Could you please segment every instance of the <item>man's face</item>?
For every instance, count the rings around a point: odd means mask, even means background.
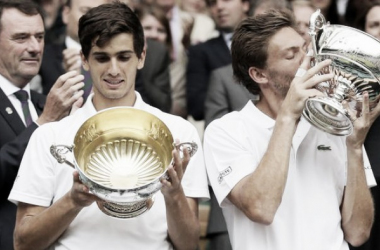
[[[38,74],[42,59],[44,44],[44,24],[42,18],[39,14],[32,16],[26,15],[14,8],[4,9],[1,19],[0,46],[1,50],[0,57],[0,74],[9,80],[15,85],[21,88],[25,86],[32,78]]]
[[[93,82],[94,100],[94,104],[97,109],[119,105],[133,104],[135,96],[134,89],[137,69],[141,69],[143,67],[145,58],[145,50],[142,54],[141,59],[138,59],[135,53],[133,43],[133,34],[122,33],[112,38],[105,46],[101,48],[95,45],[92,48],[86,61],[82,54],[82,58],[84,65],[84,69],[90,71]]]
[[[308,45],[311,40],[311,38],[309,34],[308,35],[309,29],[309,21],[311,16],[314,12],[314,10],[312,7],[308,6],[295,6],[293,9],[294,15],[297,22],[298,27],[301,35],[305,40],[307,43]]]
[[[42,0],[41,2],[41,6],[43,9],[45,13],[45,27],[48,29],[52,27],[57,17],[59,10],[63,3],[63,0]]]
[[[307,46],[305,40],[293,29],[288,27],[280,30],[269,40],[268,51],[267,66],[264,71],[268,79],[268,87],[272,89],[272,91],[283,97],[285,97],[296,72],[304,58]]]
[[[249,9],[249,2],[240,0],[211,0],[210,11],[211,9],[211,14],[216,23],[217,28],[223,31],[232,32],[239,23],[245,18],[247,13]]]
[[[92,8],[96,7],[102,4],[104,4],[108,2],[107,0],[72,0],[71,3],[71,7],[69,7],[65,6],[63,10],[63,21],[66,25],[66,29],[67,35],[77,42],[79,42],[78,33],[78,25],[80,17],[85,14]]]
[[[370,34],[380,40],[380,6],[375,6],[369,11],[366,17],[365,28],[365,32],[369,33]]]
[[[176,0],[156,0],[152,2],[156,4],[165,11],[169,11],[170,10],[174,7],[176,2],[174,1]]]
[[[145,38],[151,39],[159,41],[163,43],[165,43],[167,38],[167,32],[164,26],[159,22],[157,18],[152,15],[148,14],[144,16],[144,17],[141,21],[142,26],[143,26]]]

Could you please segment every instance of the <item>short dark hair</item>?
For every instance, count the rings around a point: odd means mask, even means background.
[[[254,67],[265,70],[268,56],[267,52],[269,40],[280,30],[286,27],[290,27],[297,30],[297,26],[294,18],[291,12],[287,10],[271,10],[266,13],[255,17],[249,17],[242,21],[235,31],[233,37],[231,47],[232,61],[232,65],[235,79],[246,87],[252,94],[259,94],[260,90],[259,86],[250,76],[248,71],[250,67]]]
[[[1,20],[4,9],[9,9],[14,8],[23,13],[30,16],[39,15],[40,15],[43,21],[44,21],[44,13],[42,9],[38,4],[33,1],[29,0],[0,0],[0,32],[2,28]]]
[[[78,35],[83,54],[87,59],[94,42],[98,47],[102,47],[115,36],[122,33],[132,34],[134,50],[138,58],[141,58],[144,46],[144,35],[142,26],[138,18],[135,14],[126,4],[119,2],[115,2],[107,4],[103,4],[97,7],[92,8],[84,15],[79,20],[79,26]]]

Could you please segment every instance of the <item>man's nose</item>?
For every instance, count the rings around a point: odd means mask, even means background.
[[[33,52],[37,53],[41,52],[42,48],[42,42],[37,39],[33,36],[31,36],[28,42],[28,48],[27,48],[29,52]]]
[[[119,69],[118,64],[116,59],[111,59],[108,72],[109,72],[110,75],[114,76],[118,75],[119,71]]]

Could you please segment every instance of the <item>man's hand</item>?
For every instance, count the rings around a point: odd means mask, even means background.
[[[333,73],[319,75],[318,73],[331,64],[331,60],[325,60],[310,68],[311,56],[305,56],[292,82],[289,89],[285,99],[282,105],[282,110],[290,115],[295,119],[298,120],[301,115],[304,108],[305,102],[309,97],[324,96],[324,94],[318,90],[313,88],[318,84],[329,80],[333,78]],[[304,71],[304,75],[297,73],[300,71]]]
[[[102,200],[96,196],[95,195],[90,193],[88,187],[87,187],[80,181],[79,177],[79,173],[75,170],[73,173],[73,178],[74,182],[71,190],[69,194],[69,196],[77,207],[80,208],[86,207],[90,205],[95,201],[100,200],[98,201]]]
[[[190,155],[186,147],[184,147],[183,152],[183,158],[181,158],[177,149],[173,149],[172,153],[174,161],[174,165],[169,166],[167,173],[168,171],[169,180],[163,179],[161,179],[162,186],[161,190],[164,196],[169,196],[171,197],[175,196],[179,192],[183,192],[181,184],[182,179],[187,166],[190,160]]]
[[[377,118],[380,114],[380,107],[379,100],[376,100],[377,104],[372,110],[370,110],[369,97],[368,92],[363,92],[363,99],[362,106],[361,110],[354,110],[350,108],[347,102],[343,102],[343,105],[348,112],[350,116],[353,121],[353,131],[351,135],[347,137],[347,142],[354,146],[356,148],[361,148],[364,143],[366,137],[369,130],[373,123]]]
[[[77,50],[79,49],[68,48],[63,51],[63,67],[66,72],[72,71],[74,70],[80,73],[81,69],[81,62],[80,51]]]
[[[51,89],[47,97],[46,103],[43,112],[36,122],[40,125],[45,123],[54,121],[58,121],[68,115],[73,106],[77,106],[83,103],[83,99],[82,96],[84,91],[80,89],[84,87],[83,79],[84,81],[84,76],[79,74],[75,71],[71,71],[64,74],[59,77],[56,82]]]

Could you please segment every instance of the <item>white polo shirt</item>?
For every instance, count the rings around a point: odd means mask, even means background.
[[[17,177],[9,198],[14,203],[22,202],[39,206],[48,207],[59,199],[71,189],[73,182],[72,174],[74,170],[66,164],[59,164],[49,151],[51,145],[72,145],[77,131],[84,121],[96,113],[93,103],[91,94],[84,106],[73,114],[58,122],[47,123],[39,127],[33,134],[24,155]],[[49,249],[125,249],[164,250],[174,249],[168,240],[165,201],[161,192],[156,192],[154,204],[151,209],[138,217],[124,220],[110,217],[102,213],[94,202],[90,207],[84,207],[67,229]],[[144,103],[137,92],[137,97],[134,107],[150,112],[162,120],[168,127],[172,134],[174,139],[178,139],[182,142],[193,141],[198,144],[198,151],[191,159],[182,180],[182,185],[186,196],[196,198],[209,198],[206,172],[201,143],[195,127],[185,120],[179,117],[165,113]]]
[[[346,180],[346,171],[347,159],[345,141],[345,137],[334,136],[323,132],[310,125],[306,120],[301,119],[293,138],[289,168],[288,177],[281,204],[278,209],[272,225],[265,225],[252,222],[236,207],[228,200],[227,196],[238,182],[254,171],[265,153],[276,122],[257,109],[250,100],[247,105],[239,112],[232,112],[212,122],[207,128],[205,132],[204,146],[206,166],[210,183],[221,206],[225,217],[233,249],[286,250],[348,250],[341,226],[341,214],[339,208],[341,204]],[[367,181],[370,187],[376,184],[367,156],[365,154],[365,164]]]

